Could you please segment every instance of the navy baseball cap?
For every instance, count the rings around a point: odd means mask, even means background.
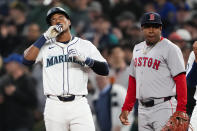
[[[11,62],[16,62],[20,64],[22,64],[22,55],[21,55],[14,53],[12,54],[11,54],[7,57],[3,59],[3,61],[5,64]]]
[[[149,12],[147,13],[146,13],[142,16],[141,21],[141,26],[145,25],[146,24],[157,24],[162,25],[162,23],[161,18],[159,14],[154,12]]]

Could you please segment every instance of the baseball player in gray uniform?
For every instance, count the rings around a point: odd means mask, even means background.
[[[197,41],[195,41],[193,45],[193,50],[190,54],[187,65],[187,84],[192,87],[197,87]],[[193,129],[193,131],[197,131],[197,104],[196,105],[193,110],[191,118],[190,123]],[[196,90],[194,95],[194,99],[197,100],[197,89]],[[189,131],[191,130],[190,128]],[[197,102],[196,100],[196,104]]]
[[[162,26],[161,18],[159,14],[152,12],[148,12],[143,15],[141,19],[141,26],[145,41],[140,43],[135,46],[133,52],[133,57],[130,66],[129,83],[126,97],[122,108],[122,112],[119,117],[121,122],[125,125],[129,125],[128,116],[129,113],[132,109],[135,103],[137,98],[139,103],[138,110],[138,127],[139,131],[160,131],[169,119],[172,114],[177,111],[186,112],[187,94],[186,82],[184,62],[183,57],[181,51],[178,46],[177,46],[167,39],[161,36]]]
[[[46,19],[47,22],[50,27],[48,29],[35,43],[25,50],[24,55],[23,64],[31,64],[35,62],[42,62],[43,68],[43,81],[44,93],[47,97],[44,114],[45,125],[47,131],[94,131],[95,129],[90,108],[87,102],[86,96],[88,92],[87,93],[88,70],[91,69],[96,73],[100,75],[108,75],[108,65],[106,61],[102,56],[95,46],[89,41],[81,39],[77,37],[73,37],[70,32],[71,24],[70,18],[66,11],[62,8],[58,7],[53,7],[48,11]]]

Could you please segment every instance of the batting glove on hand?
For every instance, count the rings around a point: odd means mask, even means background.
[[[54,38],[58,35],[63,31],[62,26],[61,24],[57,25],[54,25],[49,27],[47,31],[43,34],[46,39],[49,40]]]
[[[94,63],[94,60],[90,58],[85,56],[80,53],[75,49],[70,49],[68,53],[68,57],[70,61],[81,65],[81,66],[85,66],[85,64],[90,67],[92,67]]]

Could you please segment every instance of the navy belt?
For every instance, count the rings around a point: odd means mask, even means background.
[[[160,101],[162,102],[157,103],[153,100],[148,101],[146,102],[142,102],[144,101],[140,100],[141,104],[146,107],[151,107],[157,104],[170,100],[173,96],[167,96],[169,97],[159,98],[160,99],[164,99]],[[156,100],[156,99],[155,98],[155,100]]]

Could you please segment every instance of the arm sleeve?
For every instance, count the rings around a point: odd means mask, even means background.
[[[91,68],[96,74],[101,75],[107,76],[109,73],[109,68],[107,62],[100,62],[96,60],[93,60],[94,62],[93,66]]]
[[[129,77],[129,81],[128,86],[127,93],[124,104],[123,103],[122,111],[126,110],[131,111],[136,101],[136,82],[135,78],[130,75]]]
[[[177,100],[177,106],[176,111],[181,111],[186,112],[187,96],[187,90],[186,77],[185,73],[181,73],[174,77],[173,78],[176,84],[176,88]]]

